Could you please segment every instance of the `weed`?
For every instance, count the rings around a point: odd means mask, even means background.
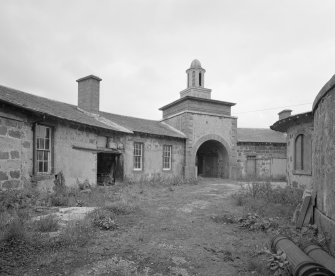
[[[27,239],[27,235],[24,221],[18,217],[14,218],[13,216],[5,225],[0,226],[0,242],[7,243],[11,243],[19,241],[24,241]]]
[[[63,247],[70,246],[74,247],[79,246],[83,246],[89,242],[92,238],[94,235],[94,229],[92,228],[92,224],[90,220],[89,219],[85,219],[81,221],[79,221],[69,222],[66,227],[62,230],[59,236],[56,240],[56,244],[60,245]]]
[[[43,217],[38,220],[37,219],[34,223],[34,229],[40,232],[53,232],[58,230],[59,229],[59,225],[58,220],[54,215],[49,215],[44,217]]]
[[[93,226],[94,226],[102,230],[115,230],[119,227],[118,226],[115,222],[115,214],[103,208],[99,208],[101,209],[97,209],[90,214],[90,218],[91,216]]]
[[[241,187],[240,191],[232,195],[233,199],[234,199],[237,206],[243,206],[247,212],[256,212],[263,216],[273,216],[290,217],[293,213],[297,204],[301,201],[303,190],[298,188],[287,187],[283,188],[279,187],[273,188],[269,182],[254,182],[252,183]]]

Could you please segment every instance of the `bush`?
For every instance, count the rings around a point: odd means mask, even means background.
[[[97,209],[90,214],[91,219],[92,218],[92,225],[102,230],[115,230],[119,227],[118,226],[115,222],[115,215],[111,212],[104,209]]]
[[[53,215],[49,215],[44,217],[43,217],[38,220],[37,219],[34,223],[34,229],[40,232],[53,232],[58,230],[59,228],[59,222],[57,218]]]
[[[69,199],[68,195],[63,194],[59,194],[55,193],[55,194],[50,195],[50,202],[51,206],[59,207],[60,206],[68,206],[69,204]]]

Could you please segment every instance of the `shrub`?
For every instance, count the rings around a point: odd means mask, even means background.
[[[90,214],[91,219],[92,218],[92,225],[102,230],[115,230],[119,227],[118,226],[115,222],[114,217],[115,219],[115,215],[111,212],[104,209],[97,209]]]
[[[58,230],[59,229],[59,225],[58,220],[54,215],[50,215],[43,217],[38,220],[37,219],[34,223],[34,226],[35,230],[42,232],[53,232]]]

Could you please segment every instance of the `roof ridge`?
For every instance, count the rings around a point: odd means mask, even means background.
[[[55,102],[68,105],[73,107],[77,107],[76,105],[72,104],[57,100],[48,98],[49,97],[45,97],[33,94],[20,90],[10,87],[3,85],[0,84],[0,88],[2,87],[6,89],[12,90],[16,92],[21,93],[38,98],[40,98]]]
[[[154,122],[161,122],[158,120],[156,120],[143,118],[132,116],[125,115],[113,113],[108,112],[104,111],[99,111],[99,113],[106,113],[110,115],[118,116],[123,117],[137,119],[144,120]]]

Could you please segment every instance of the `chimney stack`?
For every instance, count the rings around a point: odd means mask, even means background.
[[[103,80],[98,77],[93,75],[89,75],[89,76],[84,77],[77,80],[78,84],[78,107],[86,111],[93,113],[98,113],[99,111],[100,88],[100,81]]]
[[[278,113],[279,117],[279,121],[280,120],[287,118],[291,116],[292,110],[288,109],[285,109]]]

